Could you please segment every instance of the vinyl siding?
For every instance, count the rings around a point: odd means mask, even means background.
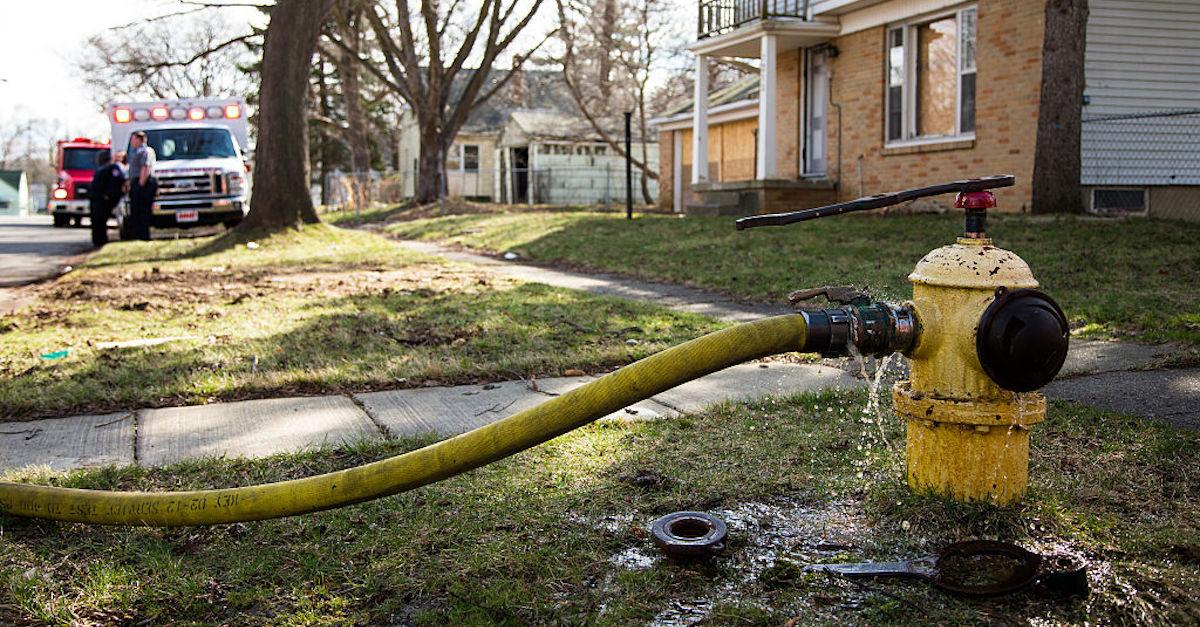
[[[1091,0],[1087,32],[1085,63],[1086,94],[1090,103],[1083,108],[1083,184],[1088,185],[1200,185],[1200,0]]]

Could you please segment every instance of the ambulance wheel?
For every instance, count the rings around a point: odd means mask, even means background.
[[[53,214],[53,226],[57,228],[67,227],[69,220],[70,217],[58,214]]]

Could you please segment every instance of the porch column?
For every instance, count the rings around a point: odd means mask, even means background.
[[[762,37],[761,44],[758,130],[757,134],[758,150],[758,161],[756,165],[756,178],[760,180],[777,177],[776,131],[777,87],[776,57],[777,49],[776,36],[768,34]]]
[[[682,155],[683,146],[682,145],[682,132],[678,130],[671,131],[672,139],[672,158],[673,164],[672,171],[672,190],[673,194],[672,203],[672,211],[678,213],[683,213],[683,202]]]
[[[530,207],[534,205],[535,182],[534,179],[537,162],[537,144],[530,141],[527,163],[527,203]]]
[[[692,183],[697,184],[708,180],[707,158],[708,154],[708,121],[707,102],[708,80],[708,58],[703,55],[697,55],[694,98],[693,135]]]

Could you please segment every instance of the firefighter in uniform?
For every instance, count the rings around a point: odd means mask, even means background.
[[[149,240],[152,207],[158,188],[158,182],[153,173],[156,156],[154,150],[146,144],[146,134],[142,131],[135,131],[130,138],[130,151],[128,155],[128,168],[131,233],[134,239]]]
[[[107,221],[122,198],[126,175],[124,167],[120,162],[120,154],[115,159],[111,151],[103,151],[97,154],[97,167],[93,174],[92,184],[89,194],[90,221],[93,245],[98,249],[108,243],[107,231]]]

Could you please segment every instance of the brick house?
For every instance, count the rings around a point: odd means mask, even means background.
[[[1086,112],[1081,62],[1066,70],[1062,59],[1072,46],[1083,57],[1083,31],[1072,37],[1048,37],[1047,19],[1056,19],[1042,0],[699,0],[699,34],[690,49],[696,56],[696,97],[684,106],[663,113],[656,121],[660,134],[660,205],[695,214],[739,214],[797,209],[875,193],[974,176],[1005,173],[1017,175],[1017,186],[997,191],[1000,211],[1049,211],[1045,189],[1069,177],[1068,199],[1086,195],[1081,206],[1090,207],[1089,189],[1079,187],[1079,125]],[[712,94],[708,90],[709,62],[714,57],[758,58],[760,75]],[[1089,21],[1087,68],[1105,64],[1093,40],[1112,43]],[[1073,167],[1063,168],[1060,134],[1074,123]],[[1092,16],[1137,9],[1115,0],[1092,0]],[[1131,34],[1117,38],[1134,54],[1144,41]],[[1156,4],[1200,5],[1182,0],[1165,0]]]

